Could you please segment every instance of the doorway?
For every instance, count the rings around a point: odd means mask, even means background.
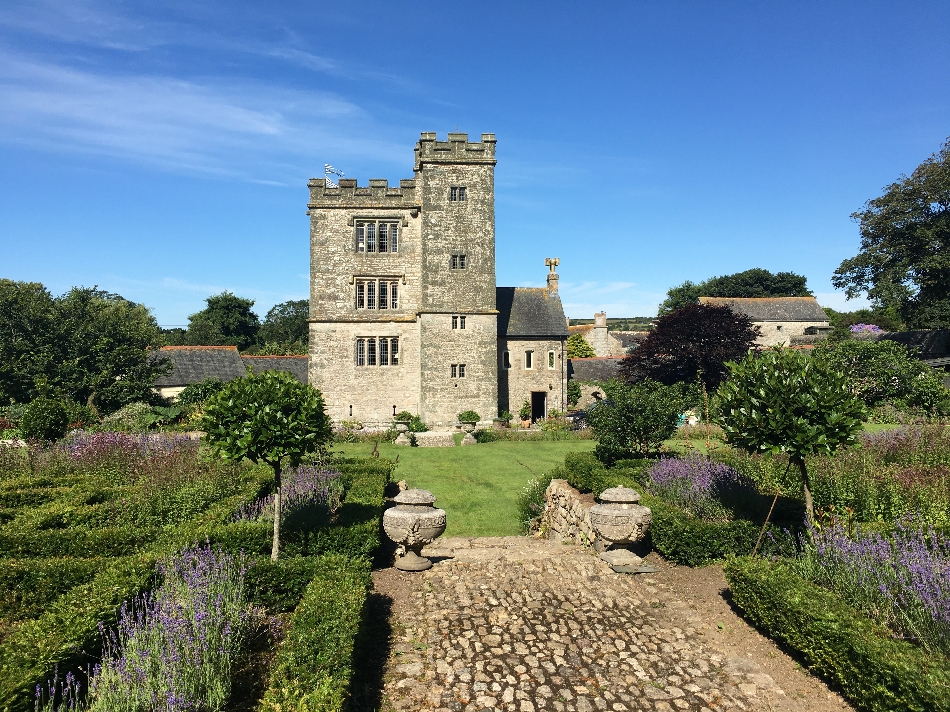
[[[546,401],[547,391],[531,392],[531,418],[532,422],[543,420],[546,416]]]

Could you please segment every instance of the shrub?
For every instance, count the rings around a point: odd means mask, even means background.
[[[393,421],[410,421],[414,418],[413,414],[408,411],[402,411],[398,413],[393,417]]]
[[[528,421],[531,417],[531,406],[527,398],[522,405],[519,410],[519,417],[521,421]]]
[[[147,431],[153,422],[151,405],[143,402],[136,402],[124,406],[117,411],[103,418],[101,424],[102,429],[106,431],[129,433],[139,433]]]
[[[724,568],[734,601],[750,621],[766,634],[799,653],[811,669],[842,690],[859,709],[875,712],[906,710],[925,711],[950,710],[950,661],[942,655],[924,651],[905,641],[895,639],[887,628],[865,618],[836,595],[804,580],[787,565],[756,559],[739,558],[728,562]]]
[[[9,622],[37,617],[54,601],[72,588],[87,583],[96,577],[111,561],[104,558],[77,558],[58,557],[54,558],[0,559],[0,617]]]
[[[320,558],[320,565],[292,616],[287,633],[276,654],[268,687],[261,702],[261,709],[277,712],[334,712],[343,708],[352,672],[354,640],[359,629],[362,609],[371,580],[368,561],[348,558],[336,554]]]
[[[665,386],[649,379],[630,386],[615,383],[609,388],[608,399],[597,403],[588,410],[587,419],[599,443],[595,451],[599,459],[606,464],[634,455],[644,455],[657,450],[663,442],[675,432],[683,405],[682,389],[677,386]]]
[[[551,478],[532,478],[519,494],[517,504],[522,534],[529,535],[537,528],[545,508],[545,493]]]
[[[46,441],[52,441],[57,440],[65,435],[69,421],[69,411],[65,403],[59,400],[46,397],[39,397],[29,403],[24,411],[20,424],[20,430],[25,438]]]
[[[428,428],[419,416],[412,416],[408,428],[409,432],[414,433],[423,432],[427,432]]]
[[[608,469],[591,453],[566,453],[563,475],[570,485],[582,492],[588,492],[598,495],[604,490],[612,487],[621,486],[639,487],[641,484],[638,477],[640,469],[647,460],[626,460],[616,462],[614,468]],[[561,473],[552,472],[552,478]]]
[[[297,606],[304,592],[323,565],[319,557],[290,557],[275,561],[262,557],[254,560],[246,573],[246,584],[249,602],[263,607],[271,614],[290,612]]]
[[[475,423],[480,422],[481,418],[479,414],[473,410],[467,410],[458,414],[457,418],[459,422],[464,423]]]
[[[205,380],[190,384],[183,389],[177,398],[177,403],[183,406],[200,406],[212,396],[221,391],[226,384],[217,378],[206,378]]]
[[[738,473],[729,466],[709,459],[697,453],[692,453],[682,458],[661,458],[648,470],[647,479],[651,494],[682,509],[689,515],[710,521],[724,521],[730,517],[722,501],[739,483]]]
[[[592,358],[597,356],[596,351],[585,338],[581,333],[570,334],[567,340],[567,356],[569,359],[586,358]]]
[[[573,407],[577,405],[582,396],[582,390],[580,384],[575,380],[569,378],[567,386],[567,402],[569,407]]]

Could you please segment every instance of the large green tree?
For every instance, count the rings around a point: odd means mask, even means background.
[[[690,303],[658,319],[644,341],[621,362],[621,373],[627,382],[633,383],[645,379],[651,379],[667,385],[704,381],[709,389],[715,389],[727,375],[726,362],[741,359],[754,345],[760,331],[748,316],[735,312],[726,306]]]
[[[259,347],[259,352],[268,351],[276,351],[280,353],[300,352],[305,353],[309,335],[309,301],[304,299],[287,301],[276,305],[268,311],[257,335],[257,340]]]
[[[666,299],[661,304],[658,311],[659,316],[671,313],[684,305],[695,303],[700,296],[745,298],[812,296],[811,291],[807,287],[806,277],[790,272],[773,273],[762,268],[754,268],[738,273],[714,277],[699,283],[688,281],[668,290]]]
[[[950,138],[938,151],[919,165],[909,177],[905,175],[884,189],[884,194],[867,202],[862,210],[851,215],[860,224],[861,246],[857,256],[843,261],[832,277],[832,283],[852,298],[865,292],[877,307],[896,309],[910,328],[950,328]]]
[[[274,473],[275,487],[272,558],[276,560],[279,554],[282,486],[281,475],[283,465],[299,466],[305,455],[323,450],[332,438],[331,423],[325,411],[323,398],[319,390],[298,381],[287,372],[266,371],[234,380],[205,402],[202,428],[206,431],[206,441],[217,456],[229,460],[247,460],[268,465]]]
[[[167,360],[150,356],[148,350],[159,342],[159,328],[147,307],[95,288],[77,287],[55,299],[41,284],[0,280],[0,402],[27,402],[39,395],[55,396],[90,405],[103,412],[111,412],[130,402],[152,399],[154,379],[169,369]]]
[[[254,344],[260,325],[259,317],[252,310],[254,300],[245,299],[225,290],[220,294],[211,296],[206,299],[206,308],[189,316],[189,325],[185,338],[186,342],[191,345],[233,345],[243,350]]]

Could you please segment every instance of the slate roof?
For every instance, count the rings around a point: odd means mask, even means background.
[[[609,333],[619,341],[622,347],[626,350],[637,347],[648,337],[648,332],[636,332],[614,331]]]
[[[498,335],[510,337],[567,337],[568,333],[567,323],[559,296],[545,288],[530,288],[496,287],[496,303],[498,311]]]
[[[267,370],[287,371],[299,381],[304,384],[308,384],[308,356],[245,356],[241,357],[242,361],[250,366],[255,374]]]
[[[885,332],[877,334],[855,334],[855,338],[864,338],[872,340],[890,340],[915,349],[912,353],[917,358],[925,360],[950,356],[950,330],[940,329],[923,330],[896,332]]]
[[[596,358],[568,359],[568,378],[573,380],[589,382],[603,382],[620,376],[619,370],[622,358],[608,357],[594,357]]]
[[[155,352],[157,356],[166,357],[172,361],[173,369],[168,375],[159,377],[153,384],[157,387],[168,387],[185,386],[202,381],[207,378],[215,378],[226,382],[245,375],[244,364],[235,346],[165,346]]]
[[[813,297],[734,298],[714,297],[699,297],[699,303],[704,304],[729,306],[734,311],[745,314],[755,322],[772,321],[792,322],[796,321],[815,322],[828,322],[828,317]]]

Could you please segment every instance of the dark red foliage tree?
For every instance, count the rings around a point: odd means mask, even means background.
[[[727,375],[726,362],[741,360],[754,345],[760,331],[748,316],[734,312],[729,307],[694,303],[682,307],[671,313],[658,319],[654,328],[643,342],[624,359],[621,365],[621,374],[630,384],[648,378],[667,385],[683,382],[692,383],[701,377],[709,391],[715,390]]]

